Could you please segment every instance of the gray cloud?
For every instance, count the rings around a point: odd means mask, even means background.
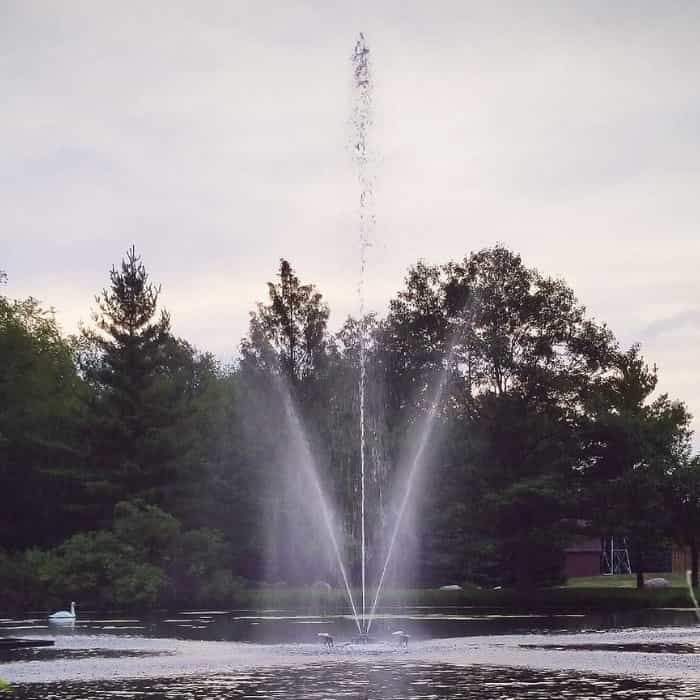
[[[641,330],[639,334],[641,339],[650,339],[685,331],[697,331],[700,335],[700,308],[694,308],[679,312],[665,318],[659,318],[654,321]]]

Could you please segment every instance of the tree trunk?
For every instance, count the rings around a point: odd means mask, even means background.
[[[631,541],[632,559],[632,566],[633,570],[636,575],[636,586],[638,590],[644,588],[644,563],[643,548],[641,541],[633,540]]]
[[[691,584],[693,588],[698,587],[699,583],[699,575],[698,571],[699,567],[699,554],[697,541],[693,540],[690,545],[691,557]]]
[[[519,545],[515,558],[515,583],[515,587],[520,591],[532,591],[535,587],[533,575],[531,568],[532,562],[530,558],[526,553],[525,547]]]
[[[636,575],[636,586],[638,590],[644,588],[644,572],[643,559],[641,549],[635,547],[636,550],[634,558],[634,571]]]

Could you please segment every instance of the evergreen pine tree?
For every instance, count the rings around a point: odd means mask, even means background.
[[[132,246],[119,268],[112,267],[109,285],[97,298],[97,310],[94,315],[95,329],[82,332],[95,351],[93,359],[86,368],[86,375],[96,388],[92,424],[92,453],[94,469],[91,487],[98,501],[107,507],[120,500],[137,496],[162,506],[177,485],[178,463],[188,448],[189,430],[183,429],[187,421],[188,401],[179,376],[188,359],[182,357],[183,353],[191,359],[192,349],[172,336],[169,315],[164,309],[157,313],[160,287],[150,282],[146,269]]]

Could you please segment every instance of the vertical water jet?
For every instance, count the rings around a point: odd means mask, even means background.
[[[372,102],[369,51],[364,35],[360,33],[352,57],[354,82],[353,86],[354,94],[352,124],[354,132],[353,151],[360,188],[359,223],[360,247],[360,276],[358,286],[360,324],[359,352],[360,374],[359,387],[360,421],[361,541],[361,553],[362,625],[364,630],[366,626],[366,479],[365,460],[366,456],[365,423],[366,347],[365,277],[367,264],[367,250],[370,244],[375,221],[373,206],[373,184],[369,166],[368,131],[371,124],[371,112]]]

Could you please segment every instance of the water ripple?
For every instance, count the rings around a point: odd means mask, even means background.
[[[679,679],[669,680],[600,676],[562,671],[537,671],[526,669],[475,667],[461,668],[444,664],[372,663],[365,664],[331,663],[325,666],[314,665],[231,674],[177,678],[83,683],[73,682],[16,686],[12,698],[16,700],[74,700],[118,698],[147,698],[151,700],[231,700],[241,698],[303,698],[309,700],[328,700],[334,698],[365,700],[419,700],[430,699],[496,700],[619,699],[623,698],[681,700],[700,697],[700,684]]]

